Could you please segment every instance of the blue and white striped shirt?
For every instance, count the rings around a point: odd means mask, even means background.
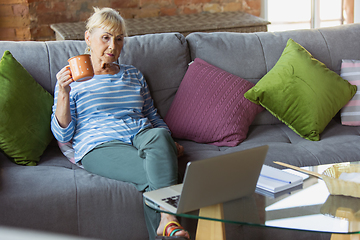
[[[66,128],[62,128],[59,124],[55,116],[58,92],[58,84],[55,88],[54,101],[51,128],[56,139],[61,142],[67,142],[72,140],[75,153],[75,162],[80,161],[84,155],[98,145],[107,142],[114,140],[119,140],[132,145],[132,140],[137,133],[143,129],[150,127],[160,127],[165,128],[170,132],[169,128],[157,113],[155,108],[146,82],[142,74],[135,67],[128,65],[120,65],[120,72],[114,75],[96,75],[90,80],[82,82],[75,82],[71,84],[70,99],[71,122]]]

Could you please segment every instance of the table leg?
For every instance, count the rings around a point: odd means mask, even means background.
[[[224,240],[226,239],[225,230],[225,225],[223,222],[217,221],[207,220],[203,219],[199,219],[198,222],[197,230],[196,235],[196,240]],[[201,208],[200,211],[199,215],[203,217],[222,219],[223,219],[224,215],[223,210],[223,204],[221,203],[222,204],[218,204],[207,207]]]
[[[354,232],[352,231],[356,232],[358,228],[359,230],[360,225],[359,221],[356,218],[352,209],[347,208],[343,207],[339,207],[336,211],[335,215],[338,217],[346,219],[349,221],[348,226],[349,231]],[[360,234],[332,234],[331,236],[331,240],[360,240]]]
[[[360,240],[360,234],[332,234],[331,236],[331,240]]]

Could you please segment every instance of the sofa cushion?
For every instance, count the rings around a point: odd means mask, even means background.
[[[12,55],[9,51],[5,51],[0,63],[0,146],[1,150],[17,164],[28,165],[35,165],[39,160],[41,155],[52,139],[52,134],[50,130],[50,123],[51,109],[53,102],[53,97],[36,82],[32,77]]]
[[[261,105],[286,124],[299,135],[306,139],[316,141],[320,139],[319,135],[336,114],[352,97],[356,91],[356,86],[352,85],[337,74],[329,69],[322,63],[314,58],[306,49],[291,39],[289,39],[285,48],[280,58],[273,68],[251,89],[245,93],[245,97],[253,102]]]
[[[245,99],[243,95],[247,90],[254,86],[254,84],[214,66],[198,58],[197,57],[189,67],[183,79],[173,102],[165,118],[165,120],[175,138],[186,139],[202,143],[210,143],[219,146],[236,146],[245,139],[250,125],[256,116],[263,108]]]
[[[349,102],[342,108],[341,113],[341,120],[343,125],[360,126],[360,92],[359,87],[357,92]],[[358,87],[360,86],[360,60],[353,60],[343,59],[341,67],[341,74],[340,76],[348,81],[352,84]]]

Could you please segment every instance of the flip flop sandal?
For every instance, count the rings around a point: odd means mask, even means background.
[[[183,230],[187,232],[178,222],[172,221],[168,223],[167,223],[165,227],[164,226],[163,236],[156,236],[155,240],[156,239],[161,240],[168,240],[172,239],[183,240],[189,240],[189,238],[182,236],[174,236],[175,233]]]

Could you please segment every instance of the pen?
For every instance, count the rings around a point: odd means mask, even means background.
[[[287,181],[285,180],[279,179],[272,177],[267,176],[260,174],[260,176],[270,179],[282,182],[286,183],[291,184],[291,181]]]

